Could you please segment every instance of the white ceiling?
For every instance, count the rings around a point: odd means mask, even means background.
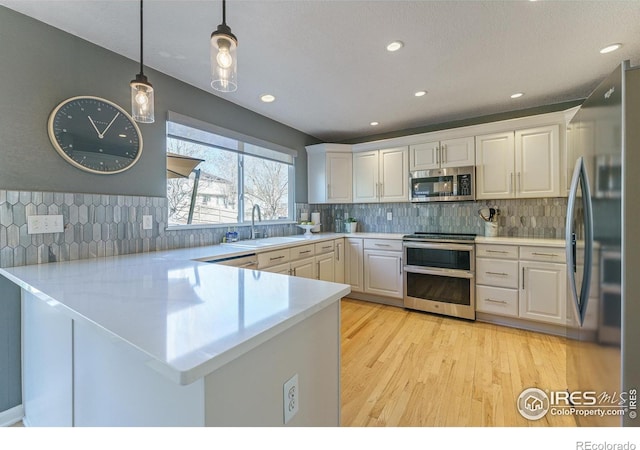
[[[221,1],[189,1],[147,0],[144,4],[144,63],[148,66],[330,143],[342,140],[584,98],[621,61],[630,58],[632,65],[640,64],[640,0],[629,1],[412,1],[228,0],[226,21],[238,39],[238,91],[224,94],[213,91],[209,83],[209,36],[221,21]],[[0,0],[1,4],[133,59],[139,60],[139,3],[134,0],[38,0]],[[625,45],[618,51],[605,55],[598,54],[601,48],[616,41]],[[385,50],[386,45],[394,40],[404,41],[404,48],[393,54]],[[276,102],[263,104],[258,97],[265,93],[276,95]],[[429,94],[417,99],[413,92],[424,89]],[[526,95],[513,101],[509,95],[522,91]],[[378,127],[369,126],[370,121],[379,121]]]

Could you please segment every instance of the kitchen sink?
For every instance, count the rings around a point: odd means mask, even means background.
[[[228,243],[224,243],[224,245],[235,247],[250,248],[262,248],[277,245],[287,244],[295,242],[301,242],[305,240],[302,236],[296,237],[290,236],[292,237],[274,237],[240,241]]]

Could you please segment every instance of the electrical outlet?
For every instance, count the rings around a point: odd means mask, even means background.
[[[143,230],[148,230],[152,229],[152,215],[143,215]]]
[[[392,221],[393,216],[392,212],[387,212],[387,221]]]
[[[27,217],[27,233],[30,234],[55,233],[59,233],[64,231],[63,220],[63,215],[33,215]]]
[[[294,416],[298,412],[299,406],[299,393],[298,374],[296,374],[285,382],[283,388],[283,395],[284,423],[287,424]]]

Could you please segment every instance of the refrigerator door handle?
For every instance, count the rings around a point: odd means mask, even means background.
[[[574,309],[579,325],[583,325],[590,293],[591,274],[593,254],[593,216],[589,181],[583,157],[579,157],[576,163],[571,184],[568,202],[565,231],[567,264],[570,269],[567,273],[570,291],[572,296]],[[582,190],[582,201],[584,213],[584,230],[585,234],[584,243],[584,258],[583,275],[580,295],[578,297],[575,273],[577,269],[576,252],[577,242],[575,233],[573,229],[573,217],[575,210],[578,188],[581,184]]]

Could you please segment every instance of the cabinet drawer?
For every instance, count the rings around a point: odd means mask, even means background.
[[[290,249],[290,257],[291,261],[315,255],[314,244],[307,244],[309,245],[297,246]]]
[[[280,264],[290,261],[290,249],[282,249],[258,254],[258,266],[260,269],[262,268]]]
[[[476,280],[477,284],[488,285],[497,287],[518,288],[518,261],[514,261],[480,258],[476,258]]]
[[[520,246],[520,259],[522,260],[551,262],[564,263],[566,260],[566,250],[562,247],[538,247]]]
[[[315,245],[315,253],[316,255],[330,252],[334,251],[334,241],[327,241],[323,242],[317,243]]]
[[[479,257],[493,258],[506,259],[518,259],[518,246],[503,245],[477,244],[476,247],[476,256]]]
[[[482,312],[514,317],[518,317],[518,291],[515,289],[509,289],[484,286],[477,286],[476,291],[476,310]]]
[[[364,239],[364,249],[386,250],[393,251],[402,251],[402,240],[384,239]]]

